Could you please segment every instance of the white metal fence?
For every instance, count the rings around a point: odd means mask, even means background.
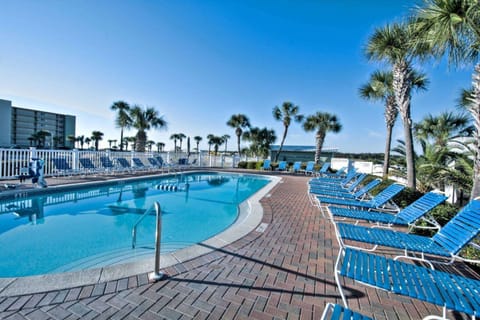
[[[85,168],[80,164],[80,159],[89,159],[96,168],[102,169],[101,157],[108,157],[115,165],[118,158],[125,158],[133,168],[132,158],[139,158],[146,167],[151,165],[147,158],[161,157],[165,163],[170,165],[187,164],[192,167],[212,167],[229,168],[236,167],[239,161],[238,157],[222,155],[215,156],[211,155],[207,152],[193,153],[188,157],[186,153],[182,152],[144,152],[126,151],[122,152],[109,150],[105,151],[79,150],[43,150],[34,148],[26,149],[0,149],[0,179],[15,179],[19,177],[24,168],[28,168],[32,158],[38,158],[44,160],[44,174],[46,177],[53,176],[58,172],[58,168],[56,168],[54,159],[64,159],[73,172],[81,173],[88,173],[92,169]]]

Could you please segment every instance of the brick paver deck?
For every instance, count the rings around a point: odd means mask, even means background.
[[[206,255],[164,270],[168,276],[165,280],[155,283],[148,283],[146,274],[110,282],[58,291],[22,296],[0,298],[0,319],[319,319],[326,302],[341,302],[334,280],[334,261],[338,252],[338,246],[333,236],[331,223],[322,217],[318,209],[311,206],[307,197],[306,177],[285,175],[282,183],[278,184],[261,202],[264,210],[263,223],[269,224],[264,232],[254,231],[239,241]],[[345,279],[345,286],[351,308],[379,319],[419,319],[430,314],[441,315],[441,310],[433,305],[370,288]],[[449,318],[468,318],[460,314],[449,314]]]

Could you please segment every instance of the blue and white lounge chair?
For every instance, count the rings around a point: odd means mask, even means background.
[[[58,175],[67,176],[71,176],[75,174],[78,174],[78,171],[72,169],[71,165],[69,164],[65,158],[52,158],[52,162],[55,169],[54,174]]]
[[[358,174],[353,170],[346,175],[346,176],[341,179],[334,179],[323,177],[317,177],[310,179],[309,184],[313,185],[324,186],[344,186],[346,185],[355,178]]]
[[[151,168],[146,166],[145,165],[141,160],[142,159],[136,158],[132,158],[132,161],[134,165],[134,169],[136,170],[143,171],[147,171]]]
[[[263,163],[262,169],[265,170],[271,170],[271,160],[269,159],[265,159]]]
[[[80,158],[79,161],[82,166],[85,170],[84,173],[91,173],[93,174],[101,172],[99,170],[94,164],[91,160],[90,158]]]
[[[349,180],[340,183],[328,183],[324,184],[316,183],[309,183],[309,187],[311,190],[322,191],[336,191],[353,193],[358,187],[362,181],[366,178],[367,174],[359,174],[355,175],[353,179]]]
[[[301,171],[301,163],[300,161],[296,161],[296,163],[295,161],[292,167],[291,172],[296,173]]]
[[[353,193],[346,191],[338,191],[334,190],[332,191],[327,189],[321,190],[310,188],[310,192],[321,197],[336,198],[357,200],[366,199],[369,191],[370,191],[381,183],[381,179],[374,179],[364,186],[357,191]]]
[[[385,212],[379,212],[350,209],[334,206],[329,206],[328,210],[332,219],[338,218],[355,220],[357,222],[364,221],[390,227],[394,225],[401,226],[406,226],[413,228],[416,222],[420,219],[427,222],[427,226],[419,226],[419,228],[430,229],[434,228],[439,229],[440,227],[438,223],[431,217],[426,216],[428,212],[442,203],[448,198],[446,196],[438,193],[430,192],[424,195],[403,209],[397,214],[392,214]]]
[[[347,308],[340,305],[331,303],[327,303],[327,304],[321,317],[320,320],[373,320],[373,319],[360,313],[351,310]]]
[[[116,161],[120,168],[121,168],[125,171],[129,171],[129,173],[132,169],[132,168],[130,164],[126,159],[122,157],[118,157],[117,159],[116,157]]]
[[[378,228],[374,228],[344,223],[339,223],[335,224],[337,239],[342,247],[348,247],[361,248],[345,243],[352,241],[372,244],[371,248],[362,247],[362,250],[374,250],[379,246],[383,246],[400,249],[404,251],[404,255],[398,256],[398,258],[405,258],[424,261],[428,263],[433,262],[451,264],[455,259],[480,263],[480,261],[467,260],[459,255],[460,252],[466,245],[479,246],[471,242],[480,232],[480,200],[473,200],[462,209],[444,226],[432,237],[429,237],[406,233],[389,229]],[[413,256],[416,252],[421,255]],[[447,258],[447,262],[443,261]]]
[[[115,167],[113,163],[110,159],[110,158],[106,156],[102,156],[101,155],[100,160],[101,165],[106,172],[113,172],[115,171]]]
[[[392,198],[402,191],[405,187],[399,184],[394,183],[389,186],[383,190],[378,194],[368,201],[354,200],[335,198],[322,197],[320,196],[317,197],[319,202],[325,205],[336,205],[354,208],[369,210],[391,210],[395,212],[399,211],[397,206],[393,202],[388,205]]]
[[[322,166],[318,171],[317,174],[320,175],[327,174],[331,164],[330,162],[325,162]]]
[[[306,168],[302,170],[299,171],[306,173],[304,174],[309,174],[313,175],[314,174],[314,170],[315,162],[313,161],[308,161],[306,165]]]
[[[286,171],[287,169],[287,162],[285,161],[281,161],[278,163],[278,167],[275,169],[278,171]]]
[[[349,248],[345,248],[340,250],[335,266],[335,279],[344,305],[348,308],[347,300],[342,285],[340,277],[350,278],[361,283],[397,294],[434,304],[443,308],[443,315],[430,316],[423,319],[446,319],[447,310],[453,310],[471,315],[473,319],[480,314],[480,280],[473,279],[462,276],[404,262]]]

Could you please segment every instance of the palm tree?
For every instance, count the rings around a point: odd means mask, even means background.
[[[94,141],[95,145],[95,150],[98,151],[99,147],[99,141],[103,139],[103,135],[105,134],[99,131],[92,131],[91,139]]]
[[[55,149],[59,147],[60,146],[62,146],[63,142],[63,137],[61,136],[55,136],[52,138],[53,144],[54,142],[54,147]]]
[[[337,133],[341,131],[342,127],[337,116],[326,112],[317,112],[313,115],[307,116],[303,125],[303,129],[308,132],[312,131],[316,131],[316,142],[315,163],[319,164],[321,152],[326,135],[329,132]]]
[[[146,146],[149,152],[151,152],[152,148],[155,143],[155,141],[151,140],[149,140],[146,142]]]
[[[393,89],[393,73],[391,72],[375,71],[371,76],[369,82],[360,87],[359,91],[360,97],[369,100],[385,102],[385,118],[387,133],[384,160],[383,173],[383,177],[387,179],[389,168],[392,130],[397,118],[398,110],[395,100]],[[414,70],[410,74],[412,86],[417,89],[425,89],[427,80],[425,75]]]
[[[153,128],[158,129],[166,128],[167,124],[163,117],[159,115],[157,111],[153,107],[148,107],[144,109],[137,105],[135,105],[130,111],[130,116],[132,119],[132,127],[137,129],[136,138],[136,151],[144,152],[147,140],[147,131]]]
[[[215,137],[216,136],[212,134],[208,134],[207,137],[209,147],[208,152],[210,156],[211,148],[211,147],[214,143],[214,141],[213,141]]]
[[[386,125],[386,140],[383,170],[383,178],[387,179],[390,162],[390,155],[392,132],[394,125],[398,115],[398,110],[395,101],[392,84],[393,80],[393,76],[392,72],[375,71],[370,77],[369,82],[360,87],[359,92],[360,97],[364,99],[384,102],[385,106],[385,111],[384,113]]]
[[[87,137],[85,139],[85,143],[87,144],[87,148],[90,149],[90,144],[92,140],[91,138]]]
[[[209,140],[209,144],[212,144],[214,147],[214,154],[217,155],[218,153],[219,146],[223,144],[224,142],[223,138],[219,136],[211,136]]]
[[[111,149],[111,146],[114,140],[110,139],[108,140],[107,140],[109,144],[109,149]]]
[[[170,140],[174,140],[174,152],[177,152],[177,140],[179,140],[179,138],[180,138],[178,133],[175,133],[170,136]]]
[[[226,134],[225,134],[222,136],[223,142],[224,140],[225,148],[224,152],[226,155],[227,151],[227,144],[229,139],[231,138],[230,135]]]
[[[281,107],[275,106],[273,109],[273,115],[274,119],[283,123],[284,129],[282,138],[278,152],[276,154],[274,162],[277,162],[285,141],[288,131],[288,129],[291,123],[292,119],[297,122],[302,122],[304,117],[303,115],[299,114],[299,107],[290,102],[284,102]]]
[[[162,152],[165,146],[165,143],[161,142],[157,142],[156,144],[158,153],[159,152]]]
[[[204,139],[200,136],[196,136],[193,138],[196,142],[196,148],[197,152],[201,152],[199,150],[199,143]]]
[[[72,148],[75,148],[76,137],[73,135],[68,135],[67,137],[67,141],[71,143]]]
[[[179,149],[180,147],[180,153],[182,150],[182,143],[184,138],[185,140],[186,136],[186,135],[182,133],[178,133],[178,137],[180,144]]]
[[[51,136],[51,134],[49,131],[41,130],[33,134],[36,136],[38,145],[36,146],[39,147],[45,147],[46,143],[46,137]]]
[[[239,157],[241,155],[241,151],[240,142],[243,132],[243,129],[250,128],[250,122],[247,116],[243,114],[236,114],[231,116],[231,118],[227,121],[227,125],[230,127],[235,129],[235,133],[237,137],[237,143]]]
[[[387,62],[392,66],[393,80],[392,85],[396,104],[400,112],[404,129],[404,138],[406,150],[407,178],[408,187],[415,189],[416,185],[413,138],[412,131],[411,109],[412,71],[412,59],[421,52],[415,51],[412,45],[412,40],[415,36],[414,27],[410,24],[392,24],[375,30],[373,34],[368,41],[366,50],[366,54],[369,59],[378,61]]]
[[[83,150],[84,143],[85,139],[85,136],[83,135],[79,136],[76,138],[76,142],[77,140],[80,144],[81,149]]]
[[[128,143],[130,143],[133,151],[138,151],[136,150],[137,146],[137,140],[136,136],[132,136],[130,137],[125,137],[124,140],[126,141],[125,145],[126,149],[125,149],[126,151],[128,147]]]
[[[414,133],[416,138],[418,139],[422,146],[428,142],[443,148],[450,144],[457,142],[458,143],[464,143],[460,139],[473,136],[474,128],[471,124],[470,118],[463,114],[455,114],[451,112],[443,112],[438,116],[428,115],[420,122],[414,125]]]
[[[420,44],[426,41],[430,46],[430,52],[439,59],[446,55],[448,58],[449,65],[456,67],[470,63],[475,63],[472,79],[472,86],[473,90],[468,109],[474,120],[475,129],[474,136],[474,162],[473,185],[470,197],[473,199],[480,196],[480,123],[478,120],[480,117],[480,64],[478,60],[480,44],[480,28],[479,24],[480,8],[480,3],[476,0],[430,0],[424,2],[424,6],[416,8],[416,21],[415,25],[418,29],[419,35],[418,39]]]
[[[421,145],[423,153],[417,160],[417,179],[423,188],[423,192],[428,191],[434,188],[443,189],[447,183],[465,191],[466,185],[471,187],[471,183],[466,183],[460,179],[464,174],[460,172],[465,168],[465,164],[469,162],[468,157],[470,154],[468,146],[469,137],[471,137],[474,130],[470,123],[470,119],[466,115],[449,112],[445,112],[437,116],[427,115],[421,122],[414,124],[414,136]],[[456,163],[461,164],[461,168]]]
[[[132,124],[132,120],[129,114],[130,108],[129,104],[123,101],[117,101],[112,104],[113,105],[109,108],[114,111],[117,111],[117,114],[115,122],[116,126],[121,129],[120,140],[120,141],[124,141],[123,140],[124,129],[126,129],[130,128]],[[120,150],[123,151],[123,145],[121,142],[120,146]]]
[[[275,134],[274,130],[268,129],[266,127],[261,129],[257,127],[254,127],[249,130],[243,133],[242,138],[247,141],[251,142],[250,149],[249,147],[251,153],[257,156],[260,156],[267,159],[269,153],[271,144],[275,142],[277,138]]]

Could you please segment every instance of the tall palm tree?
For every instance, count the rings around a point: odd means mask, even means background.
[[[241,151],[240,142],[243,132],[244,129],[250,128],[250,122],[247,116],[243,114],[233,114],[227,122],[228,126],[235,129],[235,133],[237,137],[237,145],[239,157],[241,155]]]
[[[200,136],[196,136],[192,139],[194,139],[196,143],[196,148],[197,152],[201,152],[199,150],[199,143],[204,139]]]
[[[225,133],[222,137],[223,140],[225,145],[224,153],[226,154],[227,152],[227,148],[228,140],[231,138],[230,135],[226,134]]]
[[[330,132],[336,133],[341,132],[342,126],[337,116],[326,112],[316,112],[315,114],[307,116],[303,125],[303,129],[308,132],[312,131],[316,131],[316,142],[315,163],[319,163],[320,159],[320,155],[322,150],[324,141],[327,133]]]
[[[72,148],[75,148],[76,137],[73,135],[68,135],[67,137],[67,141],[70,143]]]
[[[212,144],[214,147],[214,154],[217,155],[218,153],[219,146],[223,144],[224,142],[223,138],[219,136],[211,136],[209,140],[209,144]]]
[[[161,142],[157,142],[156,144],[158,153],[159,152],[163,152],[164,146],[165,148],[165,143]]]
[[[207,140],[209,147],[209,151],[208,149],[209,156],[211,151],[211,147],[214,143],[214,141],[215,135],[211,134],[208,134],[207,136]]]
[[[157,111],[153,107],[148,107],[144,109],[137,105],[135,105],[130,112],[130,116],[132,119],[132,127],[137,129],[136,138],[136,151],[144,152],[147,140],[147,131],[153,128],[157,129],[161,129],[166,128],[167,124],[163,117],[159,115]]]
[[[287,136],[288,130],[292,120],[299,123],[303,121],[304,116],[299,113],[299,106],[294,105],[292,102],[283,102],[282,107],[275,106],[272,113],[275,120],[282,122],[284,127],[284,131],[278,152],[276,153],[274,161],[277,162]]]
[[[85,138],[85,142],[87,145],[88,150],[90,148],[90,144],[92,140],[91,138],[87,137]]]
[[[104,133],[103,133],[99,131],[92,131],[91,138],[94,141],[95,145],[95,150],[98,151],[99,147],[99,141],[103,139]]]
[[[132,119],[129,114],[130,110],[130,105],[127,103],[123,101],[117,101],[112,104],[113,105],[109,108],[114,111],[117,111],[117,114],[115,122],[116,126],[121,129],[120,140],[121,141],[123,141],[124,129],[127,129],[131,127],[132,123]],[[124,144],[120,143],[120,150],[123,151],[123,145]]]
[[[478,60],[480,47],[480,3],[476,0],[425,0],[423,6],[416,8],[416,25],[419,36],[417,39],[421,45],[425,42],[430,46],[430,52],[439,59],[447,55],[449,65],[456,67],[469,63],[474,64],[474,69],[472,79],[472,85],[473,91],[470,98],[471,102],[468,106],[468,110],[474,119],[475,130],[474,135],[474,156],[473,185],[470,197],[473,199],[480,196],[480,82],[480,64]]]
[[[149,152],[151,152],[152,148],[155,143],[155,141],[151,140],[149,140],[146,142],[146,146]]]
[[[375,30],[372,36],[369,38],[366,49],[366,55],[371,60],[386,62],[392,66],[393,80],[392,86],[396,104],[399,110],[402,119],[404,130],[404,138],[406,150],[407,178],[408,187],[415,189],[416,185],[415,169],[414,148],[412,131],[411,108],[411,92],[412,88],[411,77],[413,58],[420,53],[415,51],[412,45],[412,40],[415,35],[415,30],[411,24],[405,24],[395,23]]]
[[[369,82],[361,86],[359,90],[359,94],[361,98],[376,101],[382,101],[385,105],[385,109],[384,113],[386,125],[386,140],[383,170],[383,179],[387,178],[390,164],[390,151],[391,147],[392,131],[398,115],[398,110],[395,101],[392,84],[393,80],[393,76],[392,72],[376,71],[370,76]]]
[[[170,136],[170,140],[174,140],[174,152],[177,152],[177,142],[180,138],[178,133],[175,133]]]
[[[78,136],[76,139],[78,143],[79,141],[80,147],[83,150],[84,145],[85,141],[85,136],[83,135]]]
[[[183,139],[187,138],[185,137],[187,136],[183,133],[178,133],[178,138],[180,143],[179,148],[180,148],[180,152],[182,151],[182,147]]]
[[[391,140],[392,130],[397,118],[398,112],[393,89],[393,73],[389,71],[375,71],[371,76],[369,82],[360,87],[359,92],[360,97],[369,100],[384,102],[385,106],[385,113],[384,111],[386,126],[386,131],[387,133],[384,159],[383,176],[385,179],[388,175],[390,159]],[[426,88],[427,81],[426,76],[422,73],[412,70],[409,76],[410,78],[412,87],[418,90]]]

